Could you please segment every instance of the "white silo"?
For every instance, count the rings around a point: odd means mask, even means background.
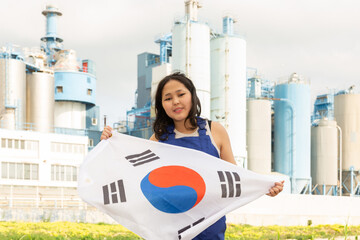
[[[13,129],[22,129],[26,119],[26,80],[25,63],[21,60],[14,58],[11,56],[4,54],[4,58],[0,58],[0,92],[1,90],[0,99],[0,128]]]
[[[27,85],[26,87],[27,91],[26,97],[27,101],[26,122],[31,125],[29,129],[42,132],[53,132],[54,124],[54,102],[55,104],[54,95],[54,73],[38,72],[33,72],[26,75]]]
[[[248,169],[252,171],[260,173],[267,174],[271,172],[271,101],[264,99],[247,99],[247,142],[248,164]]]
[[[334,97],[334,116],[338,124],[342,131],[342,149],[341,153],[342,161],[342,167],[344,191],[344,195],[351,194],[349,195],[359,194],[358,186],[356,186],[356,183],[359,182],[360,174],[359,175],[360,167],[360,98],[360,94],[351,93],[352,89],[350,88],[350,94],[339,94]]]
[[[237,161],[243,162],[247,158],[246,145],[246,86],[247,82],[246,75],[246,41],[238,36],[226,34],[232,32],[232,24],[228,24],[228,22],[234,23],[230,16],[223,19],[224,26],[223,33],[211,39],[210,45],[211,51],[211,119],[215,121],[220,121],[227,130],[231,140],[233,153]]]
[[[324,195],[333,188],[338,185],[338,130],[336,121],[325,119],[321,119],[316,126],[313,126],[311,130],[311,171],[312,183],[319,192]]]
[[[185,2],[186,10],[186,16],[184,20],[176,21],[173,28],[172,43],[172,67],[173,71],[180,71],[186,74],[193,82],[197,90],[197,94],[201,102],[202,111],[201,115],[207,118],[210,118],[210,29],[208,25],[197,21],[197,10],[200,6],[197,0],[189,0]]]
[[[360,170],[360,110],[360,94],[342,94],[334,97],[334,116],[338,124],[342,130],[342,138],[343,142],[342,155],[343,162],[342,167],[344,171],[349,171],[352,166],[356,171]]]

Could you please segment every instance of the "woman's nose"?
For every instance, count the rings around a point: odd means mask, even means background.
[[[179,99],[176,97],[174,97],[173,100],[173,104],[175,105],[179,103]]]

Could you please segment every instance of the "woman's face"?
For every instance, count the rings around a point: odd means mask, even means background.
[[[169,80],[165,85],[162,91],[162,105],[167,115],[175,121],[184,121],[188,115],[190,111],[192,106],[192,101],[191,103],[192,98],[191,93],[185,86],[185,85],[180,82],[176,80]]]

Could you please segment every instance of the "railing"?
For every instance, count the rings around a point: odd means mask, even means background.
[[[82,201],[80,198],[40,198],[30,197],[26,198],[14,197],[13,198],[9,197],[0,197],[0,208],[38,208],[47,209],[45,208],[54,209],[95,209],[95,208]]]

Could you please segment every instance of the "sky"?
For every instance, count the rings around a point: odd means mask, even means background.
[[[354,85],[356,90],[360,89],[359,71],[360,67],[360,0],[202,0],[198,15],[200,20],[208,23],[211,28],[218,32],[222,32],[222,17],[230,13],[237,21],[235,25],[235,33],[240,35],[247,41],[247,67],[256,68],[261,77],[277,82],[295,71],[311,81],[312,104],[317,94],[328,93],[331,89],[342,90]],[[0,47],[10,43],[25,47],[39,47],[41,37],[45,36],[45,18],[41,13],[47,4],[55,4],[63,14],[58,21],[58,35],[64,39],[64,49],[75,49],[78,58],[94,60],[96,64],[97,80],[97,103],[100,107],[101,119],[105,114],[110,124],[119,120],[125,120],[127,111],[134,107],[137,84],[137,55],[144,52],[159,53],[159,47],[154,41],[157,36],[171,32],[174,20],[182,17],[185,13],[184,0],[104,0],[100,1],[90,0],[1,0],[0,17]]]

